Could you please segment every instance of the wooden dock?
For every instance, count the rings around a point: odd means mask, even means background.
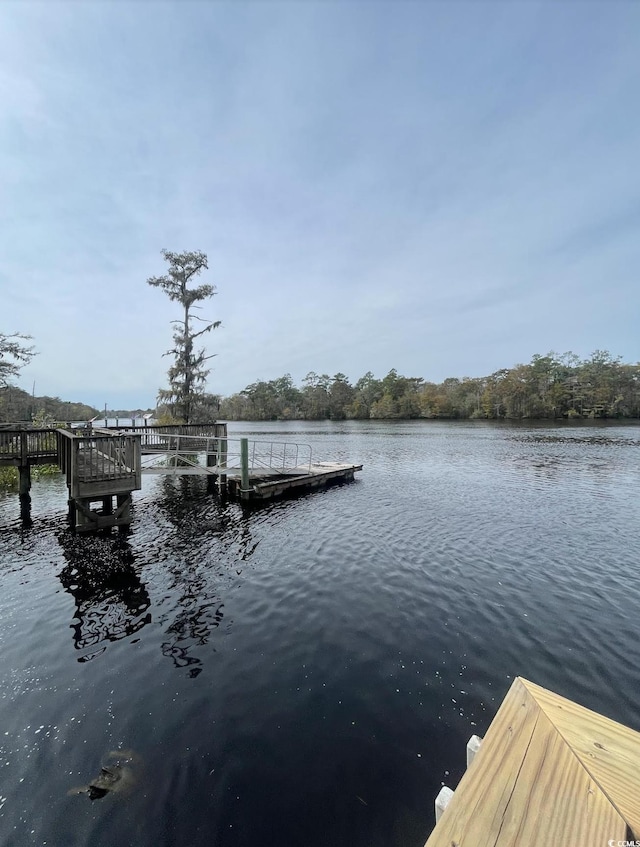
[[[30,509],[31,467],[35,465],[56,464],[65,475],[68,489],[68,515],[72,527],[80,532],[113,527],[125,527],[131,523],[131,493],[141,488],[141,460],[143,443],[151,444],[164,438],[186,436],[192,438],[209,435],[226,433],[226,424],[213,423],[205,427],[201,425],[151,426],[132,427],[117,431],[87,426],[73,429],[69,426],[34,428],[28,424],[0,425],[0,466],[15,466],[19,473],[19,492],[22,518],[25,523],[30,522]]]
[[[353,480],[355,472],[362,469],[362,465],[313,461],[310,445],[287,442],[250,441],[246,438],[228,439],[226,423],[214,422],[208,425],[143,426],[120,429],[88,427],[80,429],[58,428],[32,429],[24,425],[18,428],[0,426],[0,465],[13,465],[19,469],[21,509],[24,521],[29,520],[30,506],[31,466],[35,464],[56,464],[65,475],[69,492],[69,519],[75,530],[84,531],[127,525],[131,522],[131,493],[141,488],[142,474],[185,475],[204,475],[222,492],[247,503],[259,503],[282,496]]]
[[[141,488],[140,439],[130,435],[98,432],[82,435],[60,429],[56,433],[58,441],[58,465],[66,477],[69,494],[69,519],[73,527],[80,532],[117,526],[128,526],[131,521],[131,493]],[[92,503],[100,502],[100,509],[92,508]]]
[[[640,734],[607,718],[521,678],[517,678],[506,696],[477,753],[427,842],[425,847],[601,847],[640,843]]]

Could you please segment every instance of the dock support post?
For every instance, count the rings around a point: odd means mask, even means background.
[[[128,532],[132,518],[131,510],[132,504],[131,493],[128,494],[120,494],[116,495],[116,505],[117,503],[116,515],[121,517],[122,521],[119,525],[119,532]]]
[[[19,475],[19,489],[20,511],[21,520],[26,523],[30,523],[31,517],[31,494],[30,496],[31,480],[30,465],[27,459],[23,464],[19,465],[18,469]]]
[[[31,481],[30,466],[29,464],[19,465],[19,493],[21,498],[24,496],[30,496]]]
[[[219,447],[219,452],[218,463],[221,469],[227,467],[228,444],[226,438],[223,438],[218,441]],[[220,473],[218,480],[220,493],[226,492],[227,484],[227,473]]]
[[[248,438],[240,438],[241,464],[241,488],[243,492],[249,490],[249,474],[248,451]]]
[[[435,802],[435,816],[436,824],[438,823],[443,813],[454,794],[452,790],[446,786],[443,786],[438,795]]]
[[[475,756],[479,750],[482,743],[482,738],[476,735],[472,735],[467,744],[467,749],[466,753],[467,757],[467,768],[470,766]]]
[[[69,496],[68,503],[68,520],[72,528],[75,529],[76,523],[76,506],[75,499]]]
[[[448,787],[443,785],[435,800],[435,819],[437,824],[446,808],[454,795],[454,791]],[[467,744],[466,752],[467,762],[467,768],[469,768],[480,748],[482,744],[483,739],[476,735],[472,735]]]
[[[215,474],[209,473],[206,475],[207,485],[207,490],[210,494],[213,492],[216,486],[217,482],[217,478]],[[206,458],[206,465],[208,468],[215,467],[217,462],[216,461],[217,458],[215,454],[207,453]]]
[[[30,498],[31,479],[28,444],[28,433],[24,431],[20,433],[20,459],[18,468],[19,476],[19,495],[21,507],[21,517],[24,519],[30,517],[31,496]]]

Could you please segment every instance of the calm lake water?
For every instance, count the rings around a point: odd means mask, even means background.
[[[477,423],[385,422],[302,423],[230,424],[230,434],[311,443],[316,457],[364,463],[356,482],[244,514],[236,504],[220,505],[198,479],[149,477],[135,497],[134,524],[127,538],[76,538],[65,529],[66,488],[58,477],[33,483],[33,529],[21,529],[17,496],[0,496],[0,841],[1,845],[235,847],[422,847],[433,825],[433,801],[442,783],[455,787],[463,771],[467,738],[485,732],[514,676],[523,676],[640,730],[640,428],[632,426],[501,426]],[[115,749],[135,750],[130,790],[95,800],[68,791],[88,783]]]

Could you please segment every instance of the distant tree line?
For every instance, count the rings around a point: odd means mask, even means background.
[[[393,369],[381,380],[369,372],[352,384],[342,372],[332,376],[310,372],[299,387],[295,386],[290,374],[268,381],[256,381],[238,393],[220,400],[218,417],[231,420],[324,419],[479,419],[640,418],[640,364],[626,364],[606,351],[597,350],[587,359],[582,360],[574,353],[534,355],[530,363],[517,365],[480,378],[449,378],[440,383],[430,382],[421,377],[401,376]]]
[[[64,401],[57,397],[41,396],[34,396],[23,390],[12,385],[6,385],[0,389],[0,422],[11,422],[41,420],[70,421],[86,421],[95,417],[99,412],[94,408],[82,403]]]
[[[47,396],[37,397],[15,386],[11,383],[19,374],[22,367],[30,362],[36,353],[33,347],[25,343],[32,338],[28,335],[17,333],[7,334],[0,331],[0,422],[36,421],[41,423],[52,420],[88,420],[97,414],[96,410],[82,403],[71,403]]]

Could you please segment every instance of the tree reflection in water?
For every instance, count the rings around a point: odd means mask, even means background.
[[[176,668],[187,669],[188,676],[195,677],[202,671],[202,651],[222,625],[225,617],[223,595],[230,580],[235,581],[258,544],[252,540],[249,523],[252,517],[236,504],[222,501],[207,491],[206,480],[193,476],[163,477],[151,507],[166,519],[157,536],[144,542],[141,565],[153,566],[154,606],[153,618],[163,631],[162,653],[171,659]],[[88,662],[105,651],[108,643],[138,633],[151,619],[151,599],[134,566],[135,556],[130,544],[120,535],[79,536],[67,531],[58,536],[67,564],[58,576],[62,585],[74,598],[77,610],[72,623],[74,645],[82,654],[77,661]],[[229,629],[231,622],[226,618],[224,625]]]
[[[134,556],[130,546],[122,537],[98,536],[80,537],[69,531],[59,534],[59,542],[68,563],[58,576],[65,590],[73,596],[76,604],[76,611],[72,624],[74,645],[76,649],[84,652],[77,660],[83,662],[89,661],[106,650],[107,642],[117,641],[138,632],[151,621],[150,598],[134,567]]]
[[[195,678],[202,670],[202,659],[194,654],[198,648],[207,644],[224,619],[224,604],[220,589],[220,582],[229,575],[229,565],[247,560],[258,544],[252,544],[247,517],[237,505],[228,503],[207,492],[206,481],[195,476],[183,476],[177,478],[165,477],[162,481],[159,494],[155,504],[171,524],[163,541],[166,554],[167,602],[171,602],[171,609],[159,613],[159,623],[166,626],[165,633],[167,638],[162,647],[163,654],[171,658],[176,668],[188,668],[188,675]]]

